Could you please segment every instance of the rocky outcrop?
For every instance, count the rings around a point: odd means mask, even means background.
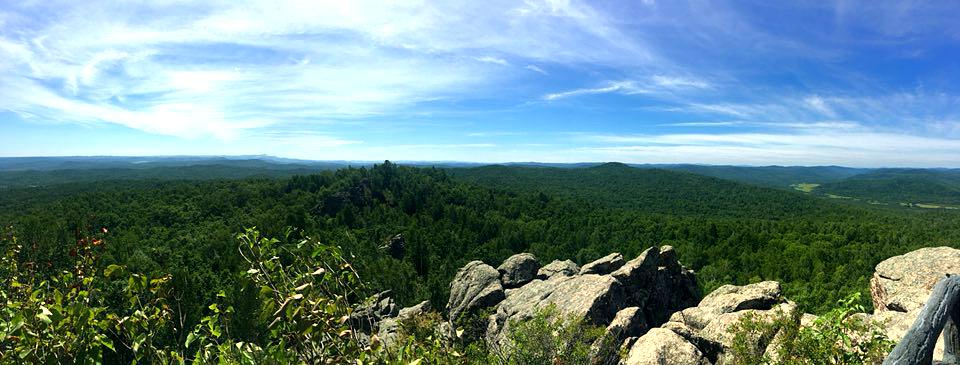
[[[537,278],[543,280],[548,280],[554,277],[567,277],[577,275],[581,269],[573,261],[569,260],[562,261],[556,260],[549,264],[540,268],[537,273]]]
[[[672,313],[697,303],[699,294],[692,271],[684,269],[678,261],[673,249],[668,246],[662,248],[652,247],[626,263],[622,255],[615,253],[578,268],[572,261],[555,261],[541,268],[532,254],[513,255],[498,267],[499,280],[494,281],[493,268],[477,261],[468,264],[458,272],[451,286],[451,295],[448,304],[451,319],[458,318],[464,313],[493,306],[494,312],[488,319],[483,336],[493,348],[503,348],[511,323],[531,318],[542,309],[552,306],[557,314],[580,319],[587,323],[607,328],[608,332],[620,339],[644,334],[648,328],[664,322]]]
[[[901,340],[918,317],[924,304],[929,298],[935,284],[948,274],[960,274],[960,250],[947,247],[932,247],[919,249],[903,255],[892,257],[879,263],[871,280],[871,293],[874,305],[874,313],[873,320],[881,323],[888,338],[897,342]],[[934,359],[942,358],[944,345],[941,337],[937,343],[934,354]]]
[[[624,265],[624,261],[623,256],[619,253],[613,253],[584,265],[579,272],[580,275],[592,274],[605,275],[610,273]]]
[[[919,249],[903,255],[892,257],[879,263],[871,280],[871,291],[876,314],[887,310],[906,313],[920,309],[927,300],[934,285],[947,274],[960,274],[960,250],[947,247],[933,247]]]
[[[733,328],[745,316],[752,316],[755,320],[770,321],[781,315],[790,315],[796,311],[796,306],[782,297],[780,283],[771,281],[742,286],[725,285],[704,297],[696,307],[692,307],[673,313],[668,322],[640,337],[631,347],[629,356],[623,360],[623,364],[654,364],[657,358],[642,354],[649,353],[653,354],[677,352],[685,358],[683,363],[698,364],[721,364],[726,362],[725,355],[733,345],[734,333]],[[755,338],[749,342],[761,353],[769,347],[768,339]],[[656,336],[649,340],[647,336]]]
[[[690,307],[674,313],[667,322],[635,340],[627,339],[624,344],[630,346],[629,356],[622,360],[622,364],[680,363],[702,364],[729,364],[729,354],[734,338],[733,327],[747,315],[761,321],[771,321],[781,315],[789,315],[797,311],[796,305],[783,297],[780,284],[772,280],[743,286],[725,285],[705,296],[696,307]],[[874,315],[860,313],[851,315],[850,320],[879,322],[889,339],[899,342],[915,322],[935,285],[948,274],[960,273],[960,250],[943,247],[921,249],[901,256],[893,257],[880,263],[871,281],[871,292],[875,307]],[[777,356],[777,342],[784,339],[779,333],[770,338],[747,338],[747,344],[776,362]],[[656,354],[672,352],[685,359],[680,362],[659,359]],[[800,318],[800,326],[810,326],[817,317],[804,313]],[[943,341],[941,337],[934,352],[934,359],[941,359],[943,351]],[[625,271],[641,265],[632,261],[618,271]]]
[[[379,323],[378,335],[386,346],[390,346],[396,343],[399,338],[400,325],[405,322],[424,315],[432,309],[429,301],[424,301],[411,307],[400,309],[395,317],[385,318]]]
[[[505,298],[504,291],[500,278],[499,272],[491,266],[479,261],[472,261],[459,270],[451,283],[450,290],[450,295],[447,306],[448,315],[451,320],[459,319],[463,315],[476,312],[481,309],[495,306]]]
[[[542,268],[532,254],[518,254],[507,259],[496,269],[479,261],[471,262],[459,270],[451,285],[451,293],[447,307],[451,320],[487,308],[494,312],[476,329],[493,350],[503,350],[511,323],[531,318],[542,309],[552,307],[560,314],[606,328],[606,337],[620,343],[625,357],[619,360],[621,364],[730,364],[735,328],[747,316],[759,321],[770,321],[797,313],[797,305],[783,297],[780,282],[767,281],[741,286],[729,285],[721,286],[700,300],[694,273],[681,265],[673,247],[651,247],[628,262],[617,252],[580,267],[571,261],[554,261]],[[874,314],[852,314],[851,320],[880,322],[890,340],[899,341],[913,324],[936,283],[947,274],[960,274],[960,250],[938,247],[922,249],[886,260],[878,265],[871,281],[871,292],[875,307]],[[370,308],[362,309],[367,318],[378,318],[381,339],[394,338],[401,319],[425,312],[425,303],[389,316],[395,305],[378,298]],[[771,359],[777,360],[777,343],[784,340],[785,335],[777,333],[772,336],[748,338],[746,344]],[[590,349],[599,355],[593,358],[594,364],[610,364],[617,361],[617,356],[609,357],[616,350],[602,349],[600,340]],[[798,314],[801,327],[811,326],[816,317],[809,314]],[[942,341],[937,347],[934,359],[942,357]],[[449,328],[449,333],[459,333],[464,328]]]
[[[532,281],[537,275],[540,265],[534,255],[527,253],[522,253],[511,256],[502,263],[497,269],[501,276],[502,285],[507,288],[514,288]]]
[[[391,297],[391,291],[385,291],[374,295],[364,304],[355,309],[349,318],[353,328],[358,329],[363,332],[369,333],[374,332],[378,325],[383,319],[394,317],[398,314],[399,308]]]

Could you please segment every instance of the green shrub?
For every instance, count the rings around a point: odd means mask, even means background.
[[[550,305],[535,312],[534,316],[528,320],[511,322],[506,334],[507,346],[493,353],[491,357],[501,364],[588,364],[595,353],[617,353],[606,351],[612,341],[604,338],[604,329],[589,324],[578,318],[562,314],[554,306]]]
[[[865,308],[859,304],[861,294],[855,293],[840,301],[837,308],[821,316],[808,327],[801,326],[801,313],[795,312],[789,315],[780,313],[769,319],[760,319],[753,316],[745,316],[731,329],[735,334],[734,342],[730,352],[734,364],[802,364],[806,365],[823,364],[880,364],[895,344],[886,337],[880,324],[856,314],[865,312]],[[765,352],[768,343],[773,347]]]
[[[89,364],[100,363],[106,353],[136,361],[165,363],[177,360],[177,355],[157,350],[156,335],[168,327],[172,314],[164,299],[169,294],[169,276],[151,277],[146,275],[126,273],[123,267],[112,265],[101,271],[98,264],[99,254],[105,244],[101,235],[80,238],[68,253],[75,261],[72,267],[45,279],[38,273],[38,267],[47,263],[20,260],[20,253],[24,249],[10,230],[0,237],[0,249],[4,250],[0,268],[0,300],[5,304],[0,311],[0,363],[32,363]],[[128,311],[110,312],[106,303],[107,278],[124,277],[121,281]]]

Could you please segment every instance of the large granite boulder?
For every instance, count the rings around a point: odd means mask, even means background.
[[[899,256],[888,258],[877,265],[871,281],[871,293],[874,305],[874,315],[872,319],[882,325],[888,338],[899,343],[919,315],[922,308],[927,301],[935,284],[947,275],[960,273],[960,250],[947,247],[931,247],[919,249]],[[944,343],[941,335],[934,350],[934,359],[939,359],[943,357]]]
[[[557,314],[583,319],[588,323],[595,325],[607,325],[625,303],[625,293],[622,284],[610,276],[592,275],[580,275],[582,276],[558,278],[551,280],[535,280],[513,291],[509,297],[498,305],[496,313],[489,318],[486,336],[488,344],[495,348],[503,348],[505,338],[511,322],[533,318],[538,310],[552,306],[556,309]]]
[[[522,253],[511,256],[502,263],[497,269],[501,276],[501,281],[504,287],[509,288],[514,288],[527,283],[534,279],[537,275],[540,265],[534,255],[527,253]]]
[[[505,298],[503,286],[500,281],[500,274],[495,268],[480,261],[471,261],[458,271],[451,283],[450,290],[450,295],[447,306],[448,315],[451,320],[458,320],[461,316],[472,313],[484,308],[493,307]]]
[[[621,360],[621,365],[710,365],[710,363],[702,352],[698,348],[681,336],[670,330],[661,328],[654,328],[634,342],[625,358]]]
[[[658,247],[651,247],[643,252],[637,257],[623,264],[617,269],[610,274],[622,283],[628,286],[637,286],[647,282],[653,282],[657,270],[660,256],[660,251]],[[584,266],[585,270],[588,267]]]
[[[561,260],[555,260],[549,264],[540,268],[537,273],[537,278],[543,280],[547,280],[554,277],[567,277],[576,275],[580,272],[580,267],[570,260],[559,261]]]
[[[635,293],[632,297],[634,304],[643,307],[649,323],[656,325],[666,322],[672,313],[690,307],[697,305],[700,299],[700,290],[693,271],[682,268],[671,246],[665,246],[660,249],[660,256],[653,284],[640,282],[630,286],[639,289],[636,293],[643,291],[650,293],[645,297],[639,298]]]
[[[771,308],[776,304],[784,300],[781,295],[780,283],[773,281],[767,281],[743,286],[724,285],[704,297],[696,307],[691,307],[675,313],[671,316],[670,321],[683,323],[697,330],[701,330],[712,321],[721,315],[738,311],[753,309],[766,310]]]
[[[614,318],[606,328],[606,336],[616,339],[616,342],[620,342],[629,337],[634,337],[642,335],[649,329],[642,311],[639,307],[629,307],[618,311]]]
[[[593,274],[602,275],[608,274],[618,269],[625,264],[623,257],[620,253],[613,253],[584,265],[582,267],[579,273],[581,275]]]
[[[745,318],[751,318],[756,321],[769,322],[776,320],[778,316],[786,316],[790,315],[796,311],[796,305],[791,302],[786,302],[777,305],[766,310],[750,309],[726,313],[718,316],[707,324],[700,333],[700,337],[718,344],[724,349],[732,348],[735,335],[734,327]],[[749,342],[753,342],[757,350],[766,348],[769,343],[763,343],[760,338],[751,338]]]
[[[875,272],[871,280],[871,292],[876,314],[888,310],[907,313],[919,309],[927,300],[934,285],[947,274],[960,274],[960,250],[947,247],[932,247],[919,249],[906,254],[889,258],[876,266]]]

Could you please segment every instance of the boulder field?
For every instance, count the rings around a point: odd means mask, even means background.
[[[551,306],[560,314],[581,319],[590,324],[606,328],[607,334],[619,343],[623,357],[619,359],[604,358],[596,363],[633,365],[652,364],[688,364],[713,365],[729,363],[729,352],[733,343],[731,328],[747,315],[762,320],[782,315],[798,315],[801,326],[810,325],[817,317],[810,314],[799,314],[795,303],[783,297],[780,282],[766,281],[742,286],[724,285],[701,298],[694,274],[680,263],[672,246],[650,247],[628,262],[620,253],[614,253],[579,267],[570,260],[552,262],[542,266],[533,254],[525,253],[510,256],[496,268],[480,261],[469,262],[459,270],[450,284],[450,295],[445,310],[450,322],[443,325],[451,336],[464,331],[454,331],[452,324],[472,320],[476,338],[485,340],[492,349],[506,350],[506,334],[512,322],[532,318],[538,310]],[[944,247],[920,249],[879,263],[871,280],[871,292],[875,310],[873,314],[855,314],[864,319],[880,322],[890,340],[899,341],[917,317],[937,281],[949,274],[960,273],[960,250]],[[362,327],[389,343],[396,337],[397,322],[430,311],[429,302],[398,310],[387,297],[388,293],[377,294],[370,306],[362,308]],[[778,337],[755,339],[756,350],[775,356],[773,349]],[[942,358],[942,338],[933,358]]]

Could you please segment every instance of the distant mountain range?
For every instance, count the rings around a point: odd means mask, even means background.
[[[960,205],[960,169],[853,168],[838,166],[747,166],[680,164],[627,164],[597,162],[565,163],[516,162],[492,165],[483,163],[448,161],[394,161],[402,165],[456,169],[482,168],[476,171],[496,171],[500,173],[512,169],[523,172],[524,176],[548,173],[554,174],[570,169],[631,167],[646,171],[647,177],[658,176],[653,182],[668,184],[675,183],[676,176],[665,178],[660,171],[685,172],[762,187],[803,191],[815,195],[894,204],[922,204],[935,207],[939,205]],[[108,180],[200,180],[246,178],[251,177],[276,178],[348,167],[370,167],[378,161],[319,161],[291,159],[262,155],[241,156],[133,156],[17,157],[0,157],[0,188],[7,188]],[[475,172],[468,174],[457,172],[454,174],[477,176]],[[536,169],[546,169],[537,174]]]

